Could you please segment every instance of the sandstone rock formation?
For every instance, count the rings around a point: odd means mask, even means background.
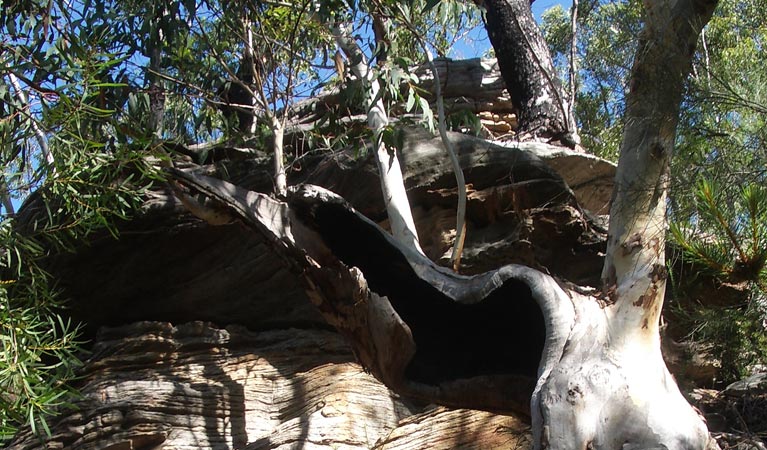
[[[53,437],[44,444],[28,433],[19,434],[9,448],[137,449],[172,448],[258,449],[291,448],[526,448],[529,444],[529,418],[520,412],[450,409],[395,395],[365,370],[344,340],[312,303],[303,273],[274,250],[272,241],[240,222],[214,227],[189,215],[167,186],[158,186],[150,195],[140,216],[123,225],[119,241],[101,235],[74,254],[53,257],[50,267],[70,301],[70,316],[85,322],[92,347],[78,386],[83,396],[53,424]],[[605,244],[602,214],[607,213],[614,166],[591,156],[542,143],[495,142],[451,132],[469,186],[468,235],[462,268],[466,274],[476,274],[515,262],[541,269],[568,283],[596,287]],[[401,155],[405,168],[405,180],[426,254],[443,264],[453,236],[456,194],[451,170],[438,139],[423,131],[407,129]],[[387,226],[377,179],[369,159],[352,151],[302,157],[289,176],[290,184],[311,183],[331,189],[372,220]],[[253,191],[271,192],[270,159],[256,150],[214,149],[203,165],[177,162],[192,173],[211,175]],[[481,89],[450,91],[455,109],[467,105],[476,113],[510,114],[503,101],[457,101]],[[496,359],[513,359],[515,348],[534,347],[532,342],[494,342],[478,351],[489,354],[499,348]],[[496,86],[484,61],[479,69],[461,72],[480,86]],[[489,314],[483,326],[500,330],[510,326],[507,318]],[[529,401],[529,392],[522,392],[523,401]],[[502,98],[502,89],[490,96]],[[317,119],[306,115],[304,124]]]
[[[253,331],[237,325],[223,329],[199,321],[174,326],[166,322],[138,322],[120,327],[103,328],[82,371],[81,396],[75,403],[76,410],[64,414],[45,445],[29,433],[18,435],[11,449],[47,448],[131,450],[148,449],[286,449],[291,448],[398,449],[419,447],[440,448],[521,448],[527,440],[527,425],[514,417],[467,410],[450,410],[432,405],[415,405],[397,397],[356,363],[349,348],[338,334],[328,330],[293,328]]]

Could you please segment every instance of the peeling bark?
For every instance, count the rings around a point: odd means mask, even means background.
[[[645,4],[646,22],[635,58],[627,101],[627,116],[611,211],[607,253],[602,274],[607,306],[601,309],[592,304],[579,306],[579,319],[562,358],[540,392],[541,426],[536,430],[537,448],[575,449],[592,448],[654,448],[701,449],[717,445],[710,439],[704,421],[687,403],[662,359],[659,330],[659,321],[666,281],[665,252],[666,198],[669,168],[683,87],[699,33],[713,12],[717,0],[699,0],[672,2],[647,0]]]

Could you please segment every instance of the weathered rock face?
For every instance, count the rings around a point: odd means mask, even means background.
[[[193,320],[204,320],[222,324],[236,323],[255,328],[285,328],[291,326],[322,326],[326,323],[306,298],[300,281],[269,248],[261,237],[237,224],[213,227],[194,219],[161,213],[131,224],[131,229],[124,231],[118,241],[108,238],[99,239],[75,255],[62,255],[56,265],[61,285],[70,298],[70,314],[90,325],[91,336],[99,325],[119,325],[142,320],[158,320],[181,323]]]
[[[480,122],[481,128],[479,132],[485,137],[493,139],[513,139],[517,125],[516,111],[501,75],[497,60],[493,58],[478,58],[459,60],[438,57],[434,62],[441,84],[441,90],[447,115],[464,112],[475,114]],[[347,124],[364,123],[366,113],[356,95],[343,95],[338,87],[330,91],[298,103],[292,109],[290,120],[287,126],[287,135],[299,141],[303,140],[297,135],[302,132],[321,128],[331,113],[336,116],[329,121]],[[433,106],[436,101],[434,79],[429,63],[425,63],[411,69],[412,73],[418,77],[417,89]],[[397,120],[407,116],[404,104],[394,105],[390,114]],[[405,82],[402,82],[402,89],[404,94]]]
[[[574,283],[596,286],[601,268],[606,232],[594,217],[607,212],[615,166],[599,158],[541,143],[508,143],[502,145],[459,133],[448,133],[461,163],[468,188],[466,249],[462,261],[462,273],[480,273],[512,262],[542,268]],[[406,129],[401,157],[404,175],[422,247],[430,258],[446,265],[455,231],[455,209],[457,202],[454,176],[440,139],[421,129]],[[305,169],[293,182],[317,184],[336,192],[362,213],[386,227],[385,212],[373,166],[366,158],[355,158],[350,154],[341,154],[322,160],[314,171]]]
[[[77,411],[65,413],[53,427],[54,435],[45,448],[103,449],[206,448],[226,449],[323,448],[528,448],[530,441],[525,417],[461,409],[425,407],[399,398],[361,367],[341,336],[333,331],[308,297],[305,277],[259,234],[237,222],[215,227],[189,216],[168,188],[158,187],[147,201],[142,216],[124,225],[119,242],[103,236],[73,255],[60,255],[50,264],[70,302],[70,315],[87,323],[94,351],[83,369]],[[481,139],[451,132],[469,186],[468,233],[462,271],[470,275],[516,262],[545,270],[567,281],[583,285],[597,285],[606,235],[595,216],[607,212],[614,166],[599,159],[540,143],[498,145]],[[439,140],[423,131],[408,130],[402,152],[406,183],[425,252],[434,260],[442,262],[454,235],[456,193],[453,174]],[[290,172],[290,183],[312,183],[334,190],[372,220],[386,226],[378,179],[370,162],[347,152],[300,160],[301,171]],[[271,192],[270,159],[259,152],[240,152],[236,160],[228,159],[194,169],[254,191]],[[477,320],[473,346],[490,330],[509,328],[509,322],[490,311],[493,325]],[[506,360],[514,356],[514,346],[537,347],[528,342],[496,342],[479,352],[484,356],[501,347]],[[22,432],[10,447],[16,449],[44,448],[36,438]],[[509,105],[487,98],[477,104],[501,115]],[[462,75],[486,85],[486,72],[467,72]],[[424,335],[433,327],[425,319],[411,329]],[[448,352],[436,356],[448,360],[457,356]],[[442,332],[452,334],[449,324],[440,324]],[[467,313],[454,311],[456,323]],[[457,334],[449,338],[469,347]],[[531,356],[533,371],[540,355]],[[421,343],[421,355],[430,346]],[[377,351],[396,353],[396,348]]]
[[[162,322],[141,322],[120,327],[103,329],[82,372],[81,387],[82,398],[74,402],[78,410],[66,412],[54,427],[54,435],[43,447],[37,437],[22,433],[10,444],[11,449],[63,448],[72,449],[284,449],[293,448],[398,449],[429,444],[427,448],[521,448],[510,445],[529,442],[526,425],[513,417],[474,411],[414,406],[397,397],[356,363],[349,348],[336,332],[318,329],[285,329],[253,332],[237,325],[222,329],[203,322],[193,322],[177,326]]]
[[[348,348],[337,334],[328,331],[292,329],[252,332],[240,327],[220,329],[201,322],[193,322],[175,327],[165,322],[141,322],[130,325],[102,330],[83,372],[82,399],[77,402],[80,410],[63,418],[52,440],[63,448],[209,448],[218,449],[241,448],[250,443],[269,442],[271,436],[290,442],[323,445],[343,442],[351,448],[370,448],[379,437],[395,427],[400,418],[409,415],[406,408],[379,383],[354,363]],[[18,441],[12,448],[38,445],[34,438]],[[353,428],[340,422],[350,422],[361,425]],[[312,420],[314,416],[334,420]]]
[[[259,235],[238,224],[211,226],[189,215],[170,190],[157,189],[148,200],[144,214],[124,227],[119,242],[107,237],[94,240],[75,255],[59,255],[52,269],[71,301],[71,316],[91,325],[90,336],[99,325],[117,325],[143,320],[159,320],[180,323],[193,320],[205,320],[222,325],[239,324],[255,329],[295,326],[322,326],[326,323],[306,298],[300,278],[269,247]],[[468,233],[462,267],[465,274],[479,273],[513,262],[544,269],[564,279],[582,285],[597,285],[602,262],[605,231],[580,205],[587,204],[596,212],[607,209],[613,165],[588,155],[531,142],[505,146],[451,132],[470,190],[467,210]],[[423,247],[430,258],[445,262],[454,235],[456,195],[452,171],[437,136],[419,130],[407,132],[404,151],[405,177]],[[331,155],[319,160],[306,159],[302,171],[292,173],[289,182],[318,184],[338,193],[368,217],[386,226],[378,179],[370,160],[355,158],[351,152]],[[268,157],[257,157],[200,167],[197,171],[216,176],[255,191],[268,192],[271,188]],[[562,177],[551,168],[558,167],[567,177]]]

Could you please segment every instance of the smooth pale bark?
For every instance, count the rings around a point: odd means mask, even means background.
[[[287,191],[287,182],[286,173],[283,160],[284,156],[283,146],[284,144],[284,130],[283,125],[277,117],[272,117],[271,129],[273,134],[272,138],[273,140],[272,144],[274,173],[275,193],[279,196],[285,196]]]
[[[688,73],[698,37],[714,10],[718,0],[683,0],[675,2],[663,1],[645,1],[646,24],[639,44],[630,82],[630,91],[627,97],[626,124],[616,176],[614,199],[612,203],[607,256],[602,276],[609,299],[616,307],[616,320],[626,321],[626,328],[657,341],[660,314],[666,282],[665,250],[666,199],[670,159],[672,155],[684,81]],[[616,335],[621,341],[625,337]]]
[[[264,91],[263,70],[260,70],[256,62],[257,55],[254,48],[253,23],[246,18],[243,22],[246,38],[243,65],[248,64],[246,73],[250,74],[247,79],[242,80],[245,84],[254,83],[258,95],[252,91],[248,93],[251,105],[250,115],[244,124],[240,124],[242,130],[243,125],[249,126],[247,132],[251,135],[255,134],[258,124],[256,118],[258,107],[262,109],[272,133],[271,142],[274,177],[274,192],[277,196],[284,197],[287,191],[287,184],[284,163],[284,125],[271,109]]]
[[[435,96],[437,97],[438,117],[438,127],[441,139],[447,153],[450,159],[456,179],[456,185],[458,197],[458,201],[456,211],[456,235],[455,240],[451,254],[451,263],[453,270],[458,271],[460,267],[460,262],[466,236],[466,225],[465,220],[466,214],[467,192],[465,180],[461,166],[455,151],[447,135],[445,119],[445,115],[444,100],[441,91],[441,83],[437,69],[430,51],[422,42],[423,47],[427,56],[428,62],[435,78]]]
[[[388,149],[382,140],[382,132],[389,123],[384,104],[379,94],[380,88],[378,81],[374,78],[364,54],[345,25],[338,24],[333,27],[333,32],[336,42],[346,55],[349,61],[349,69],[354,76],[363,82],[366,89],[366,95],[365,99],[368,121],[368,125],[373,132],[373,142],[376,165],[379,172],[382,191],[390,223],[392,235],[401,242],[421,252],[419,241],[404,183],[399,160],[394,149]]]
[[[45,160],[53,172],[55,172],[54,159],[53,155],[49,147],[45,136],[37,121],[30,117],[30,125],[34,133],[39,146]],[[29,105],[28,98],[19,81],[18,77],[11,71],[8,75],[11,83],[21,104],[24,108],[28,108]]]
[[[458,201],[456,211],[456,236],[451,255],[451,264],[454,270],[458,271],[460,267],[460,263],[466,237],[466,214],[467,192],[466,183],[461,166],[455,151],[447,135],[445,119],[445,114],[444,101],[441,91],[441,84],[438,73],[434,64],[432,55],[429,50],[425,48],[429,62],[435,77],[435,81],[438,112],[438,126],[441,139],[450,159],[456,179],[456,185],[458,196]]]
[[[254,50],[253,25],[249,19],[244,19],[243,23],[245,30],[246,38],[245,47],[241,64],[248,67],[241,67],[241,71],[244,70],[249,75],[242,79],[243,83],[248,84],[257,83],[256,89],[263,93],[263,84],[256,66],[256,55]],[[251,108],[249,112],[249,117],[246,118],[244,123],[239,124],[241,131],[244,131],[251,135],[255,134],[257,127],[256,115],[257,113],[257,107],[259,102],[256,96],[251,93],[246,95],[248,95]],[[268,111],[268,104],[262,100],[264,110]],[[274,119],[271,125],[274,128]],[[271,119],[269,113],[267,112],[267,116]]]
[[[528,0],[485,0],[483,3],[487,11],[485,18],[488,35],[498,58],[500,68],[514,104],[518,111],[519,121],[518,135],[524,138],[541,138],[559,140],[564,144],[573,147],[580,142],[574,118],[569,117],[561,83],[553,64],[548,47],[534,19]]]
[[[538,393],[539,415],[534,423],[539,448],[573,449],[594,448],[617,449],[646,448],[701,449],[711,446],[705,424],[680,393],[661,356],[659,322],[666,282],[665,247],[666,202],[669,163],[673,148],[684,79],[687,75],[699,34],[716,6],[716,0],[649,1],[645,2],[646,20],[634,63],[627,102],[626,122],[611,211],[607,253],[603,273],[603,307],[588,302],[576,303],[578,320],[569,338],[565,353]]]

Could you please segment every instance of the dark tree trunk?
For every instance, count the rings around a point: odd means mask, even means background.
[[[150,70],[147,74],[148,83],[147,90],[149,97],[149,102],[148,127],[155,139],[158,140],[162,139],[164,127],[165,97],[165,92],[162,80],[159,75],[162,71],[162,60],[163,48],[165,44],[166,36],[164,30],[167,26],[167,17],[163,6],[156,9],[153,8],[151,13],[153,16],[151,20],[153,31],[151,35],[151,39],[147,44],[146,52],[149,59],[149,66]]]
[[[549,50],[532,14],[529,0],[488,0],[483,3],[487,9],[486,20],[486,28],[497,57],[503,78],[510,93],[513,104],[518,111],[519,124],[518,135],[523,138],[544,138],[561,141],[572,148],[577,142],[577,134],[567,114],[566,104],[559,79],[554,69]]]

